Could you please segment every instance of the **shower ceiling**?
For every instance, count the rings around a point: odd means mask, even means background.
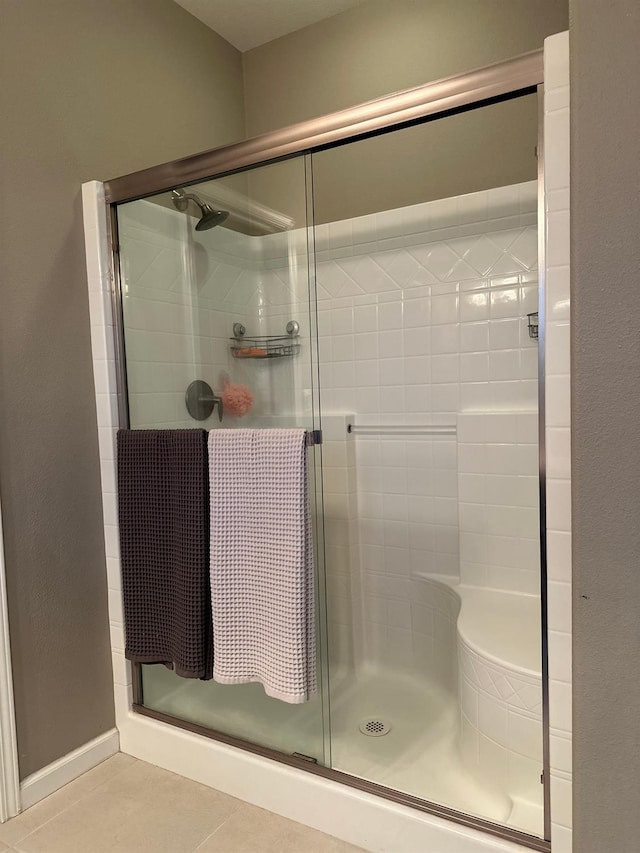
[[[362,4],[364,0],[274,0],[192,0],[175,0],[175,2],[204,23],[241,51],[246,51],[351,8]]]

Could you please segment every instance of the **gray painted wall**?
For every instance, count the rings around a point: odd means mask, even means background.
[[[547,35],[568,29],[568,5],[566,0],[374,0],[243,53],[247,131],[253,135],[340,109],[390,93],[509,58],[540,47]],[[324,195],[322,204],[316,207],[317,222],[326,222],[536,178],[537,99],[528,98],[413,129],[318,155],[315,159],[314,184]],[[250,176],[250,189],[259,200],[277,209],[284,201],[285,188],[258,172]]]
[[[241,56],[235,49],[170,0],[2,0],[0,35],[0,140],[2,153],[0,207],[0,468],[20,769],[22,778],[110,728],[114,724],[99,472],[80,191],[82,181],[104,179],[239,139],[244,135]]]
[[[243,56],[248,136],[261,133],[443,77],[489,64],[540,47],[546,35],[568,29],[568,3],[564,0],[396,0],[371,0],[352,9],[248,51]]]
[[[578,853],[635,853],[640,847],[640,430],[640,297],[640,98],[640,6],[637,0],[572,0],[571,44],[572,126],[571,170],[572,308],[572,424],[574,635],[574,850]]]

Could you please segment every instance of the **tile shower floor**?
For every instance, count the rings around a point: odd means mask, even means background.
[[[117,754],[17,817],[0,826],[0,851],[18,851],[22,853],[196,853],[251,853],[258,851],[269,853],[346,853],[360,849],[339,840],[123,754]]]

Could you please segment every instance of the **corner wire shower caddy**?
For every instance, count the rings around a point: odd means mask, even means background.
[[[299,326],[298,321],[292,320],[287,323],[285,336],[257,336],[247,337],[245,326],[241,323],[234,323],[230,349],[233,357],[239,359],[263,359],[289,357],[296,355],[300,351]]]

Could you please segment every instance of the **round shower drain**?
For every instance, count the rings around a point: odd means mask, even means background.
[[[372,717],[364,720],[360,723],[359,728],[360,732],[367,736],[376,737],[380,737],[385,735],[390,731],[391,727],[387,721],[377,717]]]

